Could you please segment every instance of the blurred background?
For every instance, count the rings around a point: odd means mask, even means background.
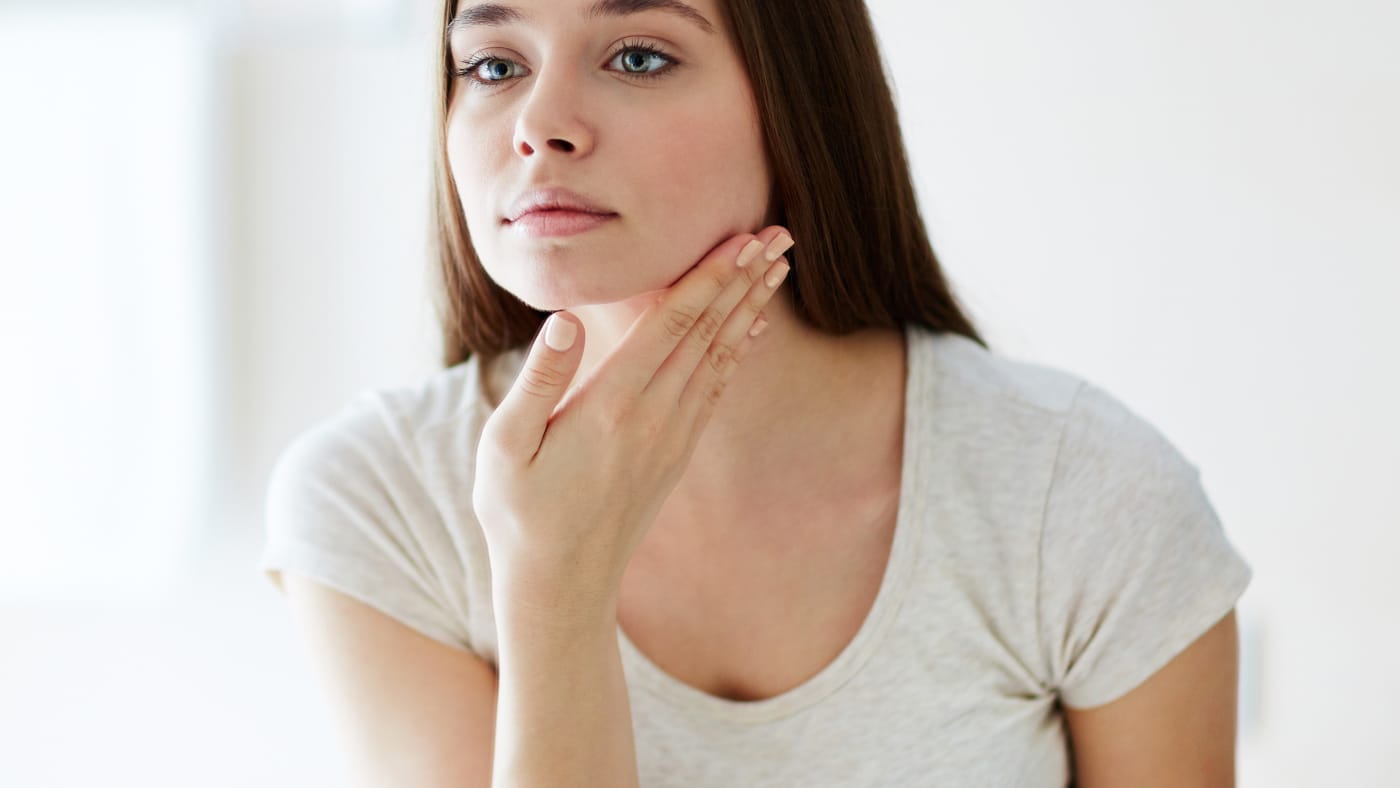
[[[6,515],[0,523],[0,786],[346,786],[323,698],[282,599],[255,566],[261,546],[263,489],[273,460],[289,439],[366,388],[408,383],[435,371],[439,352],[426,256],[433,3],[392,0],[0,1],[0,358],[0,467]],[[1197,466],[1230,538],[1256,571],[1241,603],[1240,786],[1400,786],[1400,572],[1400,144],[1400,4],[1378,0],[1027,2],[870,0],[936,252],[994,350],[1090,378],[1158,426]]]

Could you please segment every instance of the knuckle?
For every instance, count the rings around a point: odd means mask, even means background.
[[[647,408],[637,408],[623,416],[615,411],[605,418],[605,428],[607,432],[617,444],[615,449],[625,455],[634,456],[655,451],[658,445],[657,441],[662,432],[663,419],[650,413]]]
[[[707,408],[713,409],[717,406],[726,386],[726,382],[722,379],[718,379],[706,386],[705,393],[705,399]]]
[[[593,410],[596,416],[598,425],[608,434],[622,434],[623,430],[637,421],[639,412],[643,410],[643,400],[625,396],[612,398],[599,402]]]
[[[698,340],[707,345],[716,337],[723,323],[722,315],[712,307],[707,307],[695,321],[695,327]]]
[[[696,315],[678,307],[672,306],[667,308],[663,322],[664,329],[666,330],[668,339],[675,340],[682,338],[689,332],[696,319]]]
[[[532,396],[549,397],[568,381],[568,376],[560,370],[548,365],[528,366],[520,374],[519,386],[523,392]]]
[[[735,361],[735,348],[730,344],[723,342],[716,342],[706,357],[711,369],[717,374],[722,375],[730,364]]]
[[[600,404],[594,411],[599,425],[604,432],[611,434],[616,432],[627,420],[626,410],[621,403],[612,402]]]

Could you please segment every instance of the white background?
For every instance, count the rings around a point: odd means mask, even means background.
[[[438,352],[425,259],[431,2],[164,2],[0,4],[0,364],[0,468],[6,512],[0,523],[0,784],[8,786],[342,786],[324,702],[281,599],[256,568],[266,472],[286,441],[366,387],[406,383],[434,371]],[[1159,427],[1196,465],[1232,541],[1256,570],[1241,606],[1240,786],[1395,785],[1400,707],[1400,576],[1392,569],[1400,547],[1400,218],[1400,6],[1380,0],[1063,3],[871,0],[888,68],[935,249],[990,343],[1002,353],[1060,367],[1101,384]]]

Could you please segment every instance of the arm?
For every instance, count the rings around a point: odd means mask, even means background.
[[[495,589],[500,673],[492,783],[493,788],[550,788],[570,786],[605,786],[622,788],[639,785],[629,701],[618,648],[616,602],[578,605],[556,598],[534,603],[523,588],[502,586]],[[532,586],[528,593],[537,594],[540,588]]]
[[[1064,708],[1072,743],[1077,788],[1100,788],[1104,786],[1171,786],[1175,788],[1230,788],[1234,787],[1238,658],[1238,634],[1234,610],[1148,680],[1123,697],[1103,705],[1086,709]]]
[[[283,574],[283,588],[313,671],[330,706],[344,763],[358,788],[484,788],[489,785],[497,681],[489,663],[474,654],[438,642],[348,595],[290,570]]]

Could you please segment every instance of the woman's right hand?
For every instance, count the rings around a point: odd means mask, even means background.
[[[764,274],[788,268],[781,253],[792,245],[789,232],[772,226],[756,234],[744,233],[718,245],[642,313],[592,376],[569,393],[587,339],[579,319],[562,311],[551,315],[533,345],[517,378],[485,425],[477,453],[472,502],[488,544],[494,583],[509,583],[513,595],[526,589],[540,590],[533,603],[548,607],[560,602],[598,604],[617,598],[626,564],[679,479],[730,377],[755,340],[750,330],[779,283],[769,286]],[[564,350],[554,350],[543,340],[577,334]],[[736,263],[745,250],[751,255],[743,268]],[[567,391],[571,399],[556,410]]]

